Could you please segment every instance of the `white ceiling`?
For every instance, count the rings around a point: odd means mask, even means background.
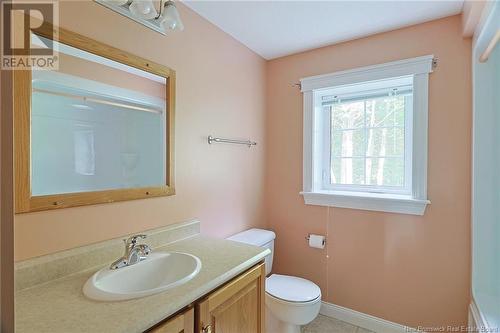
[[[384,1],[380,0],[350,1],[277,1],[218,1],[208,0],[200,1],[184,0],[184,4],[223,30],[266,59],[271,59],[319,47],[412,25],[460,13],[463,5],[463,0],[422,0],[418,1],[396,0]]]

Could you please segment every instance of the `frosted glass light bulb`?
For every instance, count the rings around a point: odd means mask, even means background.
[[[164,13],[163,14],[161,20],[160,25],[165,32],[168,29],[174,30],[178,30],[182,31],[184,28],[182,21],[174,3],[172,1],[168,1],[165,5]]]
[[[148,19],[152,19],[156,17],[157,16],[157,12],[152,1],[153,0],[133,0],[129,7],[130,12],[134,15],[140,18]]]

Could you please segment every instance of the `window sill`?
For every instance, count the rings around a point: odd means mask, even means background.
[[[424,215],[426,207],[431,202],[427,200],[414,199],[407,195],[400,195],[369,193],[357,193],[338,191],[321,191],[316,192],[300,192],[304,197],[305,204],[310,205],[315,205],[332,207],[345,208],[396,213],[415,215]]]

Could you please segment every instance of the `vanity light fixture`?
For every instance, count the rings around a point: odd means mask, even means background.
[[[173,0],[159,0],[159,10],[157,10],[153,1],[154,0],[93,0],[96,2],[131,19],[165,35],[168,30],[178,30],[182,31],[184,27],[178,11]]]

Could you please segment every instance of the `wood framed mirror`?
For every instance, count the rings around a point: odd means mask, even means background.
[[[58,70],[45,70],[35,69],[14,71],[14,137],[15,203],[16,213],[21,213],[171,195],[175,194],[174,181],[174,126],[175,104],[175,70],[67,30],[50,26],[31,34],[31,45],[51,45],[58,58]]]

